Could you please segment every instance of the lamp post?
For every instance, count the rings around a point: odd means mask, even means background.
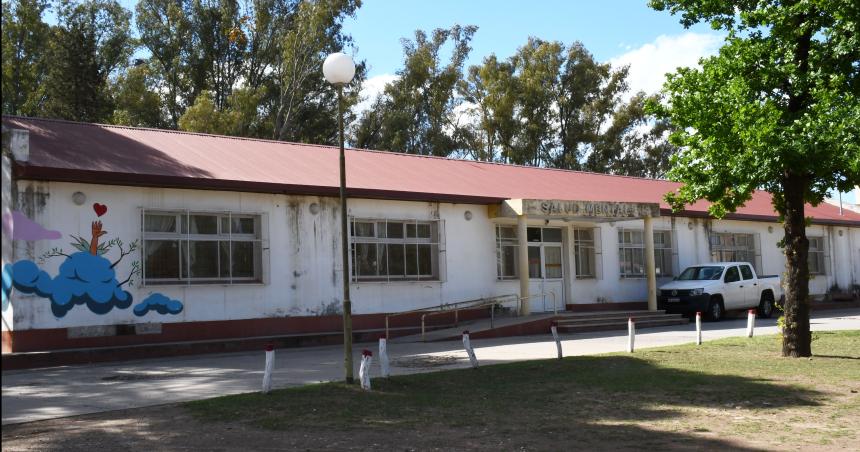
[[[355,66],[351,57],[342,53],[333,53],[326,58],[323,64],[323,73],[326,80],[336,87],[338,96],[339,153],[339,165],[340,185],[339,190],[341,209],[341,228],[343,279],[343,322],[345,381],[349,384],[353,383],[352,332],[350,287],[347,208],[346,197],[346,181],[344,143],[343,104],[342,92],[343,86],[351,82],[355,73]]]

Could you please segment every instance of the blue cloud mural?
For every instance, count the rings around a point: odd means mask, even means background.
[[[10,303],[11,292],[12,288],[12,264],[5,264],[2,269],[2,311],[6,311]]]
[[[115,308],[124,309],[129,307],[133,300],[132,295],[123,289],[117,280],[111,262],[102,257],[85,252],[78,252],[70,255],[60,266],[59,274],[53,278],[31,261],[25,260],[14,263],[12,267],[12,286],[23,293],[34,294],[51,300],[51,309],[56,317],[63,317],[76,305],[85,305],[95,314],[105,314]]]
[[[133,311],[136,316],[143,316],[153,310],[162,315],[171,314],[177,314],[181,313],[183,309],[183,305],[180,301],[171,299],[163,294],[157,293],[153,293],[148,297],[134,307]]]

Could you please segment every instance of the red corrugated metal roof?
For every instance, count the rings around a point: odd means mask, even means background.
[[[133,185],[148,185],[255,191],[335,195],[338,187],[338,149],[333,147],[160,130],[4,116],[3,126],[30,130],[30,161],[19,168],[21,177],[41,179]],[[348,190],[351,196],[377,198],[489,203],[518,198],[608,201],[657,202],[666,210],[664,194],[677,188],[680,184],[668,181],[420,156],[397,153],[349,149],[346,154]],[[816,207],[807,206],[807,214],[822,222],[860,224],[860,214],[846,210],[841,217],[837,207],[823,203]],[[735,218],[773,218],[775,214],[768,193],[756,192],[751,200],[736,212]],[[705,215],[708,203],[700,202],[687,208],[687,215]]]

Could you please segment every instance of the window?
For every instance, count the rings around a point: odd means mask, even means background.
[[[645,277],[644,234],[642,230],[619,229],[618,233],[619,241],[619,260],[621,277]],[[672,276],[672,244],[670,231],[654,231],[654,249],[655,273],[657,277],[665,277]]]
[[[823,237],[808,237],[809,242],[808,257],[808,263],[809,273],[812,275],[821,275],[825,274],[825,253]]]
[[[753,272],[750,266],[748,265],[741,265],[740,267],[740,271],[742,276],[744,280],[749,280],[753,279]]]
[[[526,236],[528,243],[528,261],[529,277],[535,279],[547,278],[552,279],[559,279],[563,277],[562,251],[562,232],[561,228],[528,227]],[[501,280],[514,279],[518,278],[518,258],[519,254],[517,230],[516,226],[496,225],[497,265],[497,278]]]
[[[724,281],[727,283],[740,281],[740,277],[737,266],[732,266],[727,269]]]
[[[497,262],[497,276],[499,280],[514,279],[518,278],[518,249],[517,230],[515,226],[510,226],[496,225],[496,232]]]
[[[756,248],[753,234],[729,233],[713,233],[710,238],[711,246],[711,256],[713,261],[718,262],[747,262],[753,265],[757,270],[756,261]]]
[[[574,228],[574,251],[575,257],[576,277],[580,279],[596,278],[595,251],[595,234],[596,230],[591,228]]]
[[[352,219],[351,227],[352,279],[356,281],[382,281],[439,280],[439,230],[438,221],[390,220],[378,220]]]
[[[143,211],[143,284],[167,284],[174,283],[197,284],[225,284],[262,282],[262,250],[261,215],[224,213],[147,211]]]

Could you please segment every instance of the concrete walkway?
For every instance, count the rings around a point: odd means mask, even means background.
[[[2,425],[91,413],[192,400],[260,390],[265,354],[261,351],[218,355],[205,355],[92,365],[68,366],[43,369],[8,371],[2,373]],[[277,350],[274,386],[285,387],[343,378],[342,348],[337,346]],[[392,374],[407,374],[468,367],[468,361],[459,342],[389,344]],[[556,357],[555,345],[550,335],[473,340],[478,360],[483,364],[550,358]],[[565,356],[625,351],[627,343],[626,332],[605,332],[564,335],[563,348]],[[637,349],[687,343],[695,341],[695,325],[640,330],[636,339]],[[812,331],[860,329],[860,310],[844,311],[820,311],[813,316]],[[704,340],[745,335],[746,319],[703,324]],[[776,334],[775,320],[757,320],[756,335]],[[370,348],[376,356],[376,344],[358,344],[355,349],[357,366],[362,348]],[[380,372],[377,366],[373,371],[374,377]]]

